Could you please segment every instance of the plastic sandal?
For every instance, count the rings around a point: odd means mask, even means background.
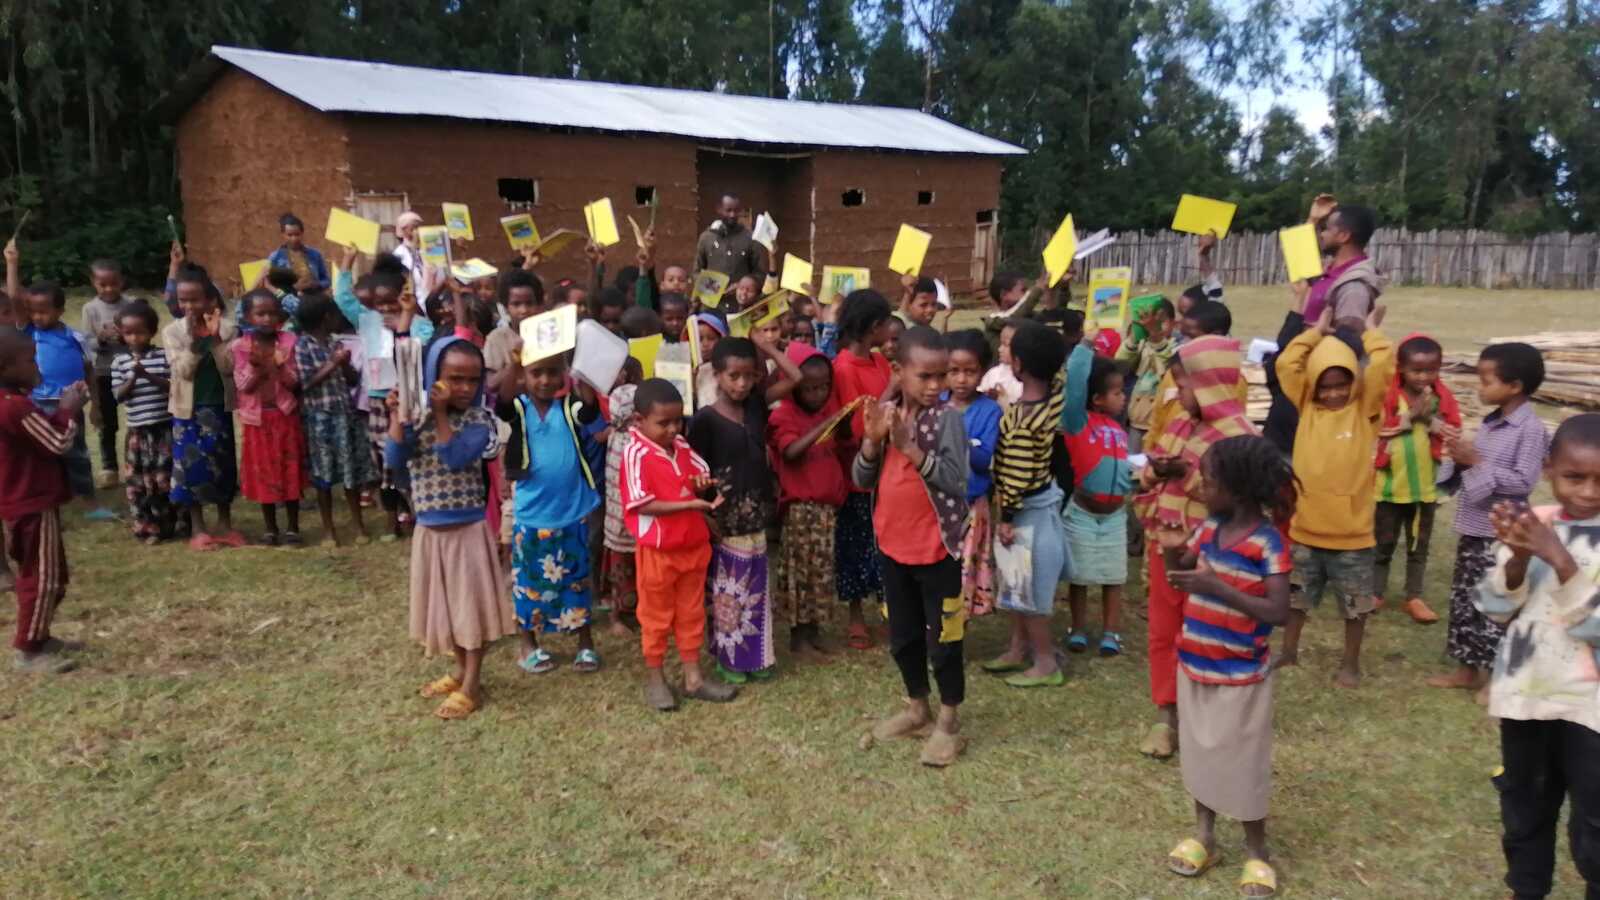
[[[298,532],[292,531],[287,531],[282,534],[281,541],[282,545],[290,547],[297,547],[302,546],[304,542],[302,537]]]
[[[1176,751],[1176,733],[1172,726],[1165,723],[1154,723],[1139,749],[1140,754],[1156,759],[1163,760],[1170,758]]]
[[[981,664],[982,670],[992,674],[1003,674],[1024,671],[1029,665],[1026,660],[1010,661],[997,657]]]
[[[858,623],[849,625],[847,632],[847,644],[852,650],[869,650],[872,646],[872,640],[865,624]]]
[[[752,680],[764,682],[772,680],[776,674],[776,666],[770,666],[765,668],[747,673],[747,677]]]
[[[746,673],[733,671],[726,668],[720,662],[715,665],[715,673],[726,683],[732,685],[742,685],[748,682],[749,677]]]
[[[479,709],[479,705],[464,694],[458,691],[451,693],[435,711],[435,715],[442,720],[456,720],[465,719]]]
[[[1021,674],[1013,675],[1005,679],[1005,683],[1010,686],[1020,688],[1047,687],[1056,687],[1066,685],[1066,675],[1060,668],[1048,675],[1042,676],[1028,676]]]
[[[553,657],[548,652],[541,648],[536,648],[518,663],[519,667],[531,674],[545,674],[557,668],[557,664]]]
[[[1088,638],[1085,633],[1076,631],[1070,631],[1066,644],[1068,651],[1075,653],[1083,653],[1087,651],[1089,644]]]
[[[116,513],[105,507],[99,507],[84,514],[84,520],[90,522],[107,522],[116,521],[118,517]]]
[[[593,649],[582,649],[577,652],[573,664],[573,669],[578,672],[586,674],[596,672],[601,668],[602,660],[598,652]]]
[[[1248,898],[1269,897],[1276,894],[1276,874],[1272,866],[1260,859],[1250,859],[1244,864],[1239,884],[1241,889],[1241,895]],[[1249,893],[1242,890],[1249,887],[1265,888],[1266,892],[1256,893]]]
[[[1170,871],[1184,877],[1198,877],[1216,865],[1221,859],[1220,853],[1210,852],[1197,840],[1189,838],[1179,843],[1167,856],[1167,864]]]
[[[447,696],[459,690],[461,683],[451,675],[447,675],[426,684],[418,691],[421,697],[430,699]]]
[[[247,540],[241,533],[235,530],[230,530],[224,534],[213,538],[213,543],[235,548],[244,548],[247,544]]]
[[[1122,646],[1120,633],[1107,631],[1102,636],[1099,646],[1099,655],[1103,657],[1117,656],[1122,653]]]
[[[200,551],[210,551],[216,549],[218,544],[209,534],[201,533],[190,538],[188,542],[188,546],[191,550]]]

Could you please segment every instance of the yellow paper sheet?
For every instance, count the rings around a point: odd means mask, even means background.
[[[247,292],[256,288],[270,266],[268,259],[261,259],[240,264],[241,291]]]
[[[425,263],[436,268],[446,268],[449,264],[449,237],[447,228],[443,226],[427,226],[416,229],[420,253]]]
[[[565,304],[552,310],[524,319],[519,326],[519,333],[523,343],[521,359],[523,365],[529,365],[575,348],[577,329],[577,306],[572,304]]]
[[[380,228],[379,223],[358,217],[345,210],[335,207],[330,210],[325,238],[328,243],[346,247],[353,246],[361,252],[371,256],[376,255]]]
[[[644,379],[656,377],[656,359],[664,342],[664,335],[657,334],[641,338],[629,339],[629,355],[640,362]]]
[[[530,214],[523,213],[504,217],[499,220],[513,250],[520,251],[539,246],[541,240],[538,230]]]
[[[600,247],[608,247],[620,242],[620,236],[611,201],[607,198],[602,198],[585,206],[584,213],[591,240]]]
[[[1122,329],[1127,322],[1132,273],[1129,267],[1091,269],[1089,297],[1086,317],[1103,328]]]
[[[811,294],[811,284],[813,272],[813,267],[810,262],[791,254],[786,253],[784,259],[780,281],[780,285],[783,289],[806,295]]]
[[[1226,237],[1237,208],[1235,204],[1184,193],[1180,199],[1171,227],[1175,231],[1203,235],[1214,233],[1220,238]]]
[[[585,239],[585,235],[569,229],[558,229],[557,231],[544,237],[535,250],[538,255],[545,260],[549,260],[570,246],[581,242]]]
[[[699,331],[700,315],[691,315],[687,319],[685,329],[690,351],[690,364],[697,369],[703,361]]]
[[[1284,229],[1279,232],[1281,247],[1290,281],[1300,281],[1321,275],[1324,271],[1321,254],[1313,224],[1308,223]]]
[[[870,287],[870,269],[862,267],[823,266],[821,283],[818,289],[818,302],[829,305],[836,299],[842,299],[852,292]]]
[[[919,275],[923,263],[931,241],[931,234],[906,224],[901,224],[888,266],[891,270],[903,275]]]
[[[788,313],[790,309],[790,302],[787,296],[779,296],[766,305],[766,312],[753,322],[752,328],[764,325]]]
[[[692,366],[689,362],[661,360],[655,363],[655,377],[665,380],[674,385],[682,398],[686,410],[693,409],[693,386],[694,380]]]
[[[1072,215],[1068,214],[1043,250],[1043,264],[1049,276],[1049,285],[1053,286],[1062,278],[1073,263],[1077,242]]]
[[[447,202],[442,204],[442,214],[451,239],[473,240],[474,236],[469,207],[465,204]]]
[[[729,276],[723,273],[707,270],[696,273],[693,283],[693,296],[702,308],[714,308],[718,306],[727,289],[730,280]]]

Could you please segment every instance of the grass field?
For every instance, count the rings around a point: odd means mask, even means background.
[[[254,549],[199,555],[179,547],[139,548],[119,525],[85,525],[76,508],[69,518],[73,585],[55,630],[90,643],[81,671],[54,679],[8,677],[0,682],[0,820],[0,896],[342,896],[1231,897],[1243,855],[1238,827],[1223,825],[1224,866],[1191,883],[1166,873],[1160,859],[1193,821],[1177,763],[1153,763],[1134,752],[1149,718],[1140,585],[1131,585],[1122,659],[1072,659],[1068,688],[1020,693],[969,667],[968,755],[944,772],[918,767],[915,743],[858,751],[859,733],[898,702],[898,679],[884,652],[843,654],[833,665],[792,668],[780,651],[781,676],[722,708],[695,704],[669,716],[642,707],[637,644],[600,637],[607,668],[595,675],[522,675],[506,645],[486,662],[487,708],[465,723],[439,724],[415,688],[443,670],[406,641],[406,549],[398,544],[323,551],[312,513],[304,551]],[[1498,813],[1489,774],[1499,760],[1497,730],[1468,696],[1424,689],[1422,678],[1443,668],[1444,625],[1422,628],[1387,610],[1369,626],[1364,687],[1349,693],[1330,686],[1341,629],[1327,607],[1309,624],[1301,666],[1279,679],[1272,837],[1284,897],[1502,897]],[[1575,325],[1591,294],[1400,290],[1391,295],[1390,331],[1429,326],[1454,350],[1497,334]],[[1230,291],[1241,336],[1274,334],[1283,314],[1280,290]],[[1432,553],[1429,598],[1442,613],[1454,543],[1445,527]],[[998,652],[1006,623],[993,617],[970,625],[968,661]],[[1562,838],[1557,897],[1581,896]],[[241,505],[235,516],[247,533],[260,533],[259,513]]]

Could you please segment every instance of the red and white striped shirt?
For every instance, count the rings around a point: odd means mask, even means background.
[[[663,550],[683,549],[705,545],[711,540],[703,512],[688,510],[659,516],[640,513],[639,508],[655,500],[671,502],[694,499],[693,479],[698,475],[710,475],[708,464],[695,453],[682,435],[677,436],[671,452],[649,440],[636,427],[630,431],[632,440],[623,453],[620,491],[626,527],[642,547]]]
[[[78,431],[72,416],[59,411],[47,417],[24,392],[7,387],[0,389],[0,520],[11,521],[61,505],[70,499],[62,457],[70,448]]]

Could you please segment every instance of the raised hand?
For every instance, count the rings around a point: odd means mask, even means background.
[[[892,406],[887,403],[869,401],[863,408],[864,423],[863,427],[865,439],[881,445],[888,436],[891,425]]]

